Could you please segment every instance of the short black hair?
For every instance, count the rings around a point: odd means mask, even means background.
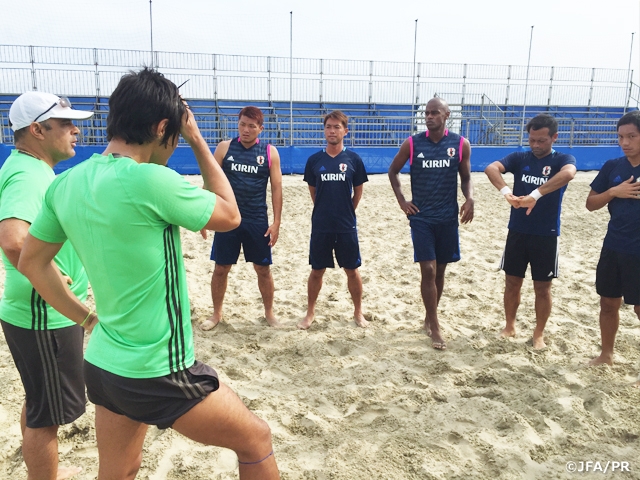
[[[556,119],[552,116],[547,114],[540,114],[533,118],[527,123],[526,128],[528,134],[532,129],[536,131],[545,128],[549,128],[549,136],[555,135],[558,131],[558,123]]]
[[[107,119],[107,140],[111,141],[115,137],[122,139],[128,144],[136,143],[142,145],[151,142],[154,138],[152,127],[165,118],[169,120],[161,144],[165,145],[179,133],[182,118],[186,110],[175,84],[153,69],[145,67],[139,72],[132,71],[121,78],[119,83],[109,99],[109,111]]]
[[[635,125],[640,133],[640,111],[633,111],[627,113],[621,117],[617,123],[617,128],[618,130],[621,126],[630,124]]]

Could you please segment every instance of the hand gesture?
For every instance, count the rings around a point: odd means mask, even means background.
[[[529,215],[535,206],[537,202],[534,198],[529,195],[525,195],[527,196],[518,197],[519,199],[519,204],[520,208],[527,208],[526,215]]]
[[[193,146],[194,141],[202,137],[201,133],[197,124],[195,118],[186,101],[182,100],[186,107],[186,111],[182,118],[181,124],[180,133],[187,143],[191,146]]]
[[[408,201],[402,200],[404,201],[399,201],[399,205],[402,210],[407,216],[412,215],[419,213],[419,209],[410,201]]]
[[[280,225],[274,222],[273,224],[269,226],[264,236],[265,237],[271,236],[268,245],[271,247],[275,246],[279,236],[279,229]]]
[[[515,208],[520,208],[520,198],[522,197],[517,197],[511,193],[507,193],[509,194],[504,195],[505,198],[509,204]]]
[[[470,223],[473,219],[474,215],[474,199],[467,199],[461,207],[460,210],[460,220],[462,224]]]
[[[640,199],[640,182],[634,182],[633,174],[630,178],[616,186],[611,188],[610,191],[613,196],[619,198]]]
[[[92,313],[85,324],[84,323],[83,327],[87,333],[91,333],[94,328],[99,322],[98,317],[96,313]]]

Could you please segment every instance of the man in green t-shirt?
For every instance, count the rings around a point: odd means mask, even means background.
[[[86,270],[100,315],[85,353],[85,379],[89,400],[96,404],[96,434],[100,460],[99,478],[133,478],[140,466],[144,437],[149,424],[173,429],[198,442],[230,448],[238,455],[241,479],[279,479],[268,425],[250,412],[228,387],[220,382],[214,369],[195,360],[188,296],[179,227],[195,231],[203,229],[227,231],[238,227],[241,217],[230,185],[199,131],[194,116],[180,97],[176,86],[154,70],[146,69],[123,76],[110,98],[107,131],[109,143],[106,150],[58,176],[48,190],[40,214],[29,231],[18,266],[46,300],[70,318],[80,322],[87,313],[86,308],[69,293],[49,263],[65,240],[71,240]],[[192,185],[172,170],[164,167],[177,145],[179,132],[193,150],[204,181],[204,189]]]
[[[68,478],[82,470],[77,467],[58,467],[57,433],[59,425],[71,423],[84,413],[86,400],[82,369],[83,329],[48,305],[28,281],[16,268],[29,225],[35,220],[41,208],[45,192],[55,177],[53,168],[58,162],[73,157],[78,129],[71,120],[90,118],[93,112],[72,110],[67,99],[43,92],[27,92],[17,98],[10,108],[9,118],[14,131],[15,147],[0,169],[0,245],[6,276],[0,307],[0,323],[13,358],[21,377],[25,392],[25,400],[21,417],[23,440],[22,450],[29,478],[45,479]],[[88,282],[83,266],[70,244],[66,241],[54,259],[53,268],[66,277],[71,292],[82,302],[86,299]]]

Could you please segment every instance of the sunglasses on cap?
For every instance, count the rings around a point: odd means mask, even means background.
[[[67,97],[60,97],[60,99],[53,104],[47,109],[39,115],[32,121],[36,123],[38,119],[47,113],[51,110],[57,105],[59,105],[64,108],[71,108],[71,103]]]

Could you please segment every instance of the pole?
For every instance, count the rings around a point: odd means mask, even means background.
[[[151,61],[151,66],[153,69],[154,65],[154,58],[153,37],[153,27],[152,6],[152,0],[149,0],[150,8],[150,39]]]
[[[411,133],[414,134],[415,122],[415,115],[416,113],[414,109],[415,103],[415,91],[416,69],[416,62],[417,40],[417,33],[418,19],[415,20],[414,39],[414,49],[413,62],[412,85],[411,110],[412,114],[411,127]]]
[[[293,36],[292,32],[293,24],[293,13],[294,12],[290,11],[290,145],[293,146],[293,90],[292,75],[293,65],[292,46]]]
[[[628,67],[628,90],[627,97],[624,108],[623,113],[626,113],[629,104],[631,93],[632,80],[631,75],[631,67],[633,47],[633,40],[635,32],[632,32],[631,36],[630,53]]]
[[[531,52],[532,48],[532,44],[533,32],[534,26],[531,26],[531,30],[530,39],[528,59],[527,65],[525,85],[524,98],[523,103],[522,118],[520,134],[519,146],[522,147],[523,145],[523,137],[525,124],[526,104],[529,77],[530,63]]]

